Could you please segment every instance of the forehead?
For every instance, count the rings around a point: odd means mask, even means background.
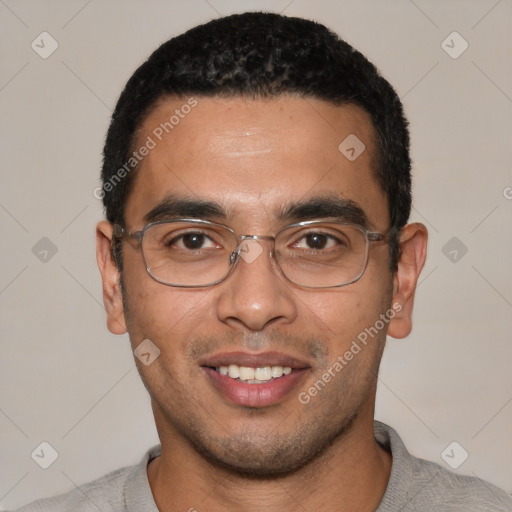
[[[209,200],[221,205],[231,223],[259,225],[276,221],[277,213],[287,206],[312,198],[326,196],[349,200],[360,206],[373,228],[387,229],[389,216],[386,198],[374,177],[374,132],[370,117],[365,111],[354,105],[336,106],[320,100],[285,96],[271,99],[209,98],[166,98],[157,103],[140,127],[135,147],[141,161],[125,207],[125,221],[128,226],[139,226],[148,212],[168,196],[196,200]]]

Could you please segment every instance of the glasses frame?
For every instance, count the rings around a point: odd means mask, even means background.
[[[151,278],[160,284],[180,288],[204,288],[216,285],[227,279],[239,262],[243,242],[247,240],[264,241],[272,241],[272,248],[271,255],[281,273],[286,280],[299,287],[304,288],[316,289],[339,288],[357,282],[363,275],[368,265],[370,246],[372,242],[389,242],[390,232],[384,233],[373,232],[358,224],[343,221],[338,218],[325,218],[298,222],[285,226],[278,231],[275,236],[265,235],[237,235],[233,229],[223,224],[201,219],[177,218],[147,223],[140,231],[128,232],[118,224],[113,224],[113,235],[112,242],[116,239],[127,238],[138,242],[146,269]],[[331,286],[311,286],[299,284],[291,280],[284,272],[275,253],[275,241],[281,232],[291,228],[312,226],[326,222],[332,222],[342,225],[356,227],[365,235],[366,241],[365,263],[361,271],[355,278],[348,282]],[[145,232],[154,225],[171,224],[176,222],[185,222],[194,224],[212,226],[225,229],[231,233],[237,242],[236,248],[229,256],[229,269],[223,277],[213,282],[201,285],[192,285],[174,284],[161,280],[153,274],[147,263],[142,244]]]

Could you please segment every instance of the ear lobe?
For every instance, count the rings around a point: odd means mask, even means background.
[[[122,294],[119,269],[114,261],[112,253],[112,246],[113,226],[107,221],[102,221],[98,223],[96,230],[96,251],[97,261],[102,280],[103,298],[105,308],[107,316],[107,326],[110,332],[114,334],[123,334],[127,331],[122,298]]]
[[[423,268],[426,258],[428,234],[426,227],[420,223],[412,223],[405,226],[401,233],[399,242],[401,251],[397,269],[393,278],[393,292],[392,307],[396,314],[390,322],[388,330],[388,335],[395,338],[405,338],[412,331],[412,316],[415,292],[419,276]]]

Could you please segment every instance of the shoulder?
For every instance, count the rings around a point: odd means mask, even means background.
[[[456,474],[435,463],[414,457],[412,457],[412,465],[413,487],[416,494],[411,497],[413,503],[428,503],[432,510],[445,511],[460,511],[462,506],[466,512],[512,512],[512,499],[506,492],[487,482],[475,477]]]
[[[128,506],[132,503],[154,505],[147,477],[147,465],[149,460],[160,453],[160,447],[156,446],[149,450],[138,465],[124,467],[111,472],[95,480],[80,486],[64,494],[36,501],[21,507],[16,512],[97,512],[124,512],[128,510]]]
[[[398,434],[390,427],[379,422],[375,422],[375,435],[377,442],[391,453],[393,458],[391,473],[387,489],[380,506],[378,512],[389,512],[399,510],[406,512],[418,511],[455,512],[462,510],[466,512],[512,512],[512,498],[505,492],[491,484],[478,478],[457,474],[433,462],[412,456],[407,450]]]
[[[76,488],[69,492],[61,495],[36,501],[20,508],[15,512],[62,512],[66,511],[85,512],[93,511],[112,512],[124,511],[123,498],[125,483],[134,467],[124,467],[86,484]]]

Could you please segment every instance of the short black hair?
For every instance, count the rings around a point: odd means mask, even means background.
[[[219,18],[193,28],[161,45],[132,75],[121,94],[112,117],[105,142],[101,175],[103,186],[102,195],[107,221],[124,226],[124,207],[133,182],[136,169],[127,173],[126,168],[135,144],[138,130],[155,104],[165,96],[243,97],[268,98],[288,94],[323,100],[336,105],[353,104],[365,110],[371,117],[376,139],[374,143],[376,155],[373,172],[377,182],[387,197],[392,235],[390,244],[391,266],[395,270],[399,255],[398,234],[409,218],[411,206],[411,168],[408,126],[400,99],[392,87],[367,58],[322,24],[304,19],[263,12],[248,12]],[[116,257],[117,263],[121,269],[121,257]],[[121,180],[119,171],[125,168]]]

